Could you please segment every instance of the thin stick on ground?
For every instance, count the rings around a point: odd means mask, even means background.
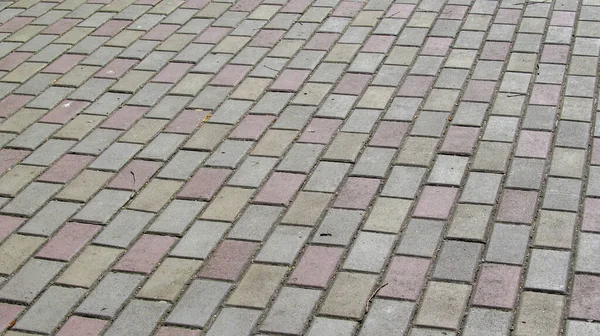
[[[388,283],[385,283],[376,289],[369,298],[366,303],[366,312],[369,312],[370,306],[371,303],[373,299],[381,289],[388,285]]]

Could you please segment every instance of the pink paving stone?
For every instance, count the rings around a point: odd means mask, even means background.
[[[49,123],[53,123],[64,124],[68,122],[89,105],[89,102],[79,101],[65,100],[58,105],[52,110],[45,115],[40,121]]]
[[[371,79],[371,75],[361,74],[348,73],[344,75],[335,88],[333,92],[336,93],[346,94],[353,95],[359,95],[365,88],[368,84]]]
[[[343,186],[334,204],[335,207],[355,209],[363,210],[367,209],[378,190],[381,182],[379,179],[355,177],[349,177]]]
[[[238,125],[233,131],[228,138],[239,139],[258,140],[265,131],[276,119],[274,116],[260,115],[247,115]]]
[[[471,80],[468,85],[462,98],[465,101],[486,102],[490,102],[493,96],[496,85],[496,82],[492,81],[483,81]]]
[[[107,36],[111,37],[114,36],[126,27],[131,23],[131,21],[121,20],[109,20],[93,32],[92,35],[101,36]]]
[[[341,125],[343,121],[336,119],[313,118],[308,125],[299,140],[299,142],[303,142],[325,144],[329,143],[333,135],[338,129]]]
[[[95,336],[100,335],[104,328],[108,325],[109,321],[73,315],[67,321],[56,335],[57,336]]]
[[[318,246],[312,245],[307,247],[303,255],[295,268],[288,281],[289,284],[325,288],[327,287],[329,281],[335,272],[337,266],[345,250],[341,248]]]
[[[310,73],[310,70],[301,70],[285,69],[277,78],[273,83],[270,88],[270,90],[277,91],[295,92],[299,90],[299,89],[307,78]]]
[[[393,4],[389,9],[385,15],[385,17],[397,18],[401,18],[405,19],[409,17],[415,9],[415,5],[405,4]]]
[[[333,44],[337,41],[340,35],[333,33],[316,33],[309,41],[304,47],[304,49],[311,50],[322,50],[326,51],[330,49]]]
[[[514,308],[519,288],[520,275],[521,271],[521,267],[517,266],[502,265],[496,264],[484,264],[481,270],[480,275],[474,295],[473,304],[483,306],[497,308],[506,308],[510,309]]]
[[[118,262],[114,269],[117,270],[136,272],[147,274],[151,273],[155,266],[170,249],[177,240],[175,237],[152,235],[144,234],[129,250]]]
[[[235,86],[241,82],[249,71],[251,70],[251,66],[237,65],[232,65],[227,65],[212,79],[211,84],[215,85],[230,86]]]
[[[584,207],[582,223],[582,230],[589,231],[600,232],[600,199],[592,198],[586,198],[585,200]]]
[[[34,18],[30,17],[22,17],[18,16],[20,17],[15,17],[1,25],[0,26],[0,33],[11,33],[15,32],[30,23],[30,22],[34,20]]]
[[[147,33],[141,39],[163,41],[181,27],[179,25],[169,24],[159,24],[153,28]]]
[[[24,150],[6,149],[0,149],[0,175],[4,174],[5,172],[9,170],[27,156],[32,152]]]
[[[200,331],[174,327],[160,327],[155,335],[156,336],[198,336],[200,335]]]
[[[199,43],[204,43],[215,44],[228,34],[231,30],[231,28],[217,27],[209,27],[202,32],[194,42]]]
[[[497,42],[489,41],[485,43],[483,50],[481,54],[480,59],[485,60],[497,60],[504,61],[506,58],[510,49],[510,43],[506,42]]]
[[[576,14],[576,12],[558,11],[554,11],[550,22],[550,25],[557,26],[566,26],[571,27],[574,25]]]
[[[426,42],[420,54],[426,55],[445,56],[451,45],[454,39],[449,38],[433,37],[429,37]]]
[[[561,89],[561,85],[539,84],[534,84],[530,100],[530,104],[537,105],[547,105],[554,106],[558,105],[560,98]]]
[[[98,71],[95,75],[95,77],[112,78],[116,79],[121,77],[138,62],[136,60],[124,59],[116,59],[111,61],[108,65]]]
[[[538,191],[529,191],[505,189],[500,202],[497,217],[497,221],[525,224],[530,224],[533,222],[536,210],[536,206],[538,198]]]
[[[148,108],[144,107],[132,106],[124,106],[110,115],[110,117],[104,121],[101,125],[102,128],[105,128],[121,130],[127,130],[138,120],[147,112]]]
[[[523,130],[520,134],[515,153],[516,156],[524,157],[541,158],[547,158],[552,139],[552,133],[548,132]]]
[[[255,252],[258,248],[260,244],[246,241],[224,240],[217,248],[213,254],[205,263],[203,267],[198,274],[198,277],[210,278],[217,279],[234,281],[238,279],[241,273]]]
[[[571,302],[569,316],[573,318],[577,318],[589,320],[600,320],[600,276],[584,275],[575,275]]]
[[[395,40],[396,36],[384,35],[372,35],[365,43],[362,48],[363,52],[386,53],[391,47]]]
[[[251,12],[252,11],[263,1],[261,0],[241,0],[237,2],[230,8],[230,10],[237,11]]]
[[[61,19],[42,31],[42,34],[45,34],[60,35],[66,32],[76,25],[82,21],[83,20],[77,19]]]
[[[312,2],[314,0],[291,0],[279,11],[282,13],[296,13],[300,14],[304,12]]]
[[[161,167],[162,163],[153,161],[133,160],[123,168],[121,170],[117,176],[111,181],[108,187],[117,189],[128,190],[133,190],[137,191],[142,188],[145,184],[156,172]],[[134,182],[133,175],[135,175],[135,187]]]
[[[274,172],[263,186],[254,200],[255,202],[260,203],[283,205],[288,205],[293,197],[300,188],[306,179],[306,175],[278,172]]]
[[[419,297],[423,289],[427,272],[431,263],[430,259],[410,257],[398,256],[393,258],[383,282],[389,284],[378,292],[378,296],[416,301]]]
[[[596,165],[600,164],[600,139],[596,138],[594,138],[593,143],[591,157],[591,163],[592,165]]]
[[[400,88],[398,92],[398,96],[421,97],[425,97],[427,93],[433,84],[435,77],[429,76],[407,76]]]
[[[261,30],[252,40],[249,45],[257,47],[274,47],[284,34],[285,34],[286,30]]]
[[[27,60],[34,53],[24,52],[13,52],[0,59],[0,70],[11,71]]]
[[[447,219],[449,216],[458,192],[458,188],[431,186],[425,186],[422,192],[419,200],[415,208],[413,216],[418,217],[441,219]]]
[[[450,126],[447,133],[444,141],[440,150],[447,153],[466,154],[472,154],[476,145],[479,135],[480,129],[475,127]]]
[[[182,8],[187,8],[196,9],[200,9],[206,6],[212,0],[188,0],[179,7]]]
[[[446,5],[439,17],[441,19],[447,19],[462,20],[464,17],[469,7],[468,6]]]
[[[545,44],[542,50],[541,58],[540,62],[547,63],[551,63],[566,64],[569,55],[570,45],[557,45]]]
[[[185,110],[177,116],[164,130],[165,133],[170,133],[189,134],[193,132],[203,121],[209,114],[207,111],[197,110]]]
[[[374,146],[387,147],[397,148],[400,144],[404,138],[408,131],[409,125],[410,124],[403,122],[383,121],[379,123],[379,124],[375,133],[371,139],[370,146]]]
[[[192,178],[191,177],[177,196],[181,198],[194,199],[209,200],[214,196],[221,186],[227,179],[231,175],[232,171],[228,169],[209,168],[203,167],[198,169]]]
[[[24,218],[8,216],[4,215],[0,215],[0,242],[10,235],[14,230],[22,224],[25,220]]]
[[[82,60],[86,57],[85,55],[65,54],[60,57],[52,63],[42,70],[42,72],[49,73],[64,74],[70,70],[78,64]]]
[[[70,261],[94,236],[100,230],[100,226],[96,225],[77,223],[66,223],[48,243],[38,252],[36,256],[44,258],[66,261]]]
[[[38,181],[65,183],[70,180],[81,172],[94,158],[93,156],[76,155],[72,154],[66,154],[50,167],[43,175],[38,178]]]
[[[0,101],[0,117],[8,117],[20,109],[26,104],[34,98],[33,96],[21,95],[13,94],[9,95]]]
[[[517,24],[520,18],[522,11],[517,9],[507,9],[503,8],[498,10],[494,23],[507,24]]]
[[[192,66],[192,64],[186,63],[169,63],[165,68],[154,77],[152,78],[152,82],[172,83],[176,83],[181,77],[183,77]]]
[[[11,324],[17,317],[25,308],[24,306],[14,305],[15,304],[1,303],[0,301],[0,332],[2,332],[8,328]]]

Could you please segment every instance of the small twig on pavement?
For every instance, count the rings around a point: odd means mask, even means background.
[[[130,197],[130,199],[134,197],[135,193],[136,178],[134,173],[135,172],[131,171],[130,172],[133,177],[133,184],[132,193]]]
[[[381,289],[388,285],[388,283],[386,283],[382,285],[375,290],[367,301],[366,304],[366,312],[369,312],[371,302],[373,299]]]

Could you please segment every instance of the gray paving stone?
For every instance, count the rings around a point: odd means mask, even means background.
[[[358,98],[355,96],[332,94],[326,98],[324,103],[318,110],[316,114],[318,116],[337,118],[345,119]]]
[[[311,116],[315,110],[315,107],[305,106],[287,106],[273,125],[273,128],[280,129],[296,130],[300,130],[304,128]]]
[[[70,150],[74,153],[85,154],[98,155],[111,145],[123,132],[115,130],[103,129],[95,129],[82,140],[78,144]]]
[[[418,117],[411,130],[411,135],[437,137],[441,136],[443,130],[448,120],[449,114],[444,112],[435,112],[423,111],[419,113]]]
[[[392,102],[386,113],[384,114],[383,119],[388,120],[412,121],[418,110],[422,102],[422,98],[400,97],[395,97]]]
[[[545,160],[538,159],[518,158],[514,158],[506,182],[506,186],[527,189],[540,189],[543,176],[546,164]]]
[[[570,263],[570,252],[537,249],[533,249],[531,252],[525,283],[525,288],[552,291],[565,292],[567,288],[568,275]]]
[[[102,279],[94,289],[79,306],[74,312],[95,316],[111,318],[115,317],[117,313],[131,295],[139,287],[145,276],[139,275],[115,272],[110,272]]]
[[[411,302],[379,299],[375,299],[360,331],[359,335],[390,335],[394,333],[404,334],[408,329],[410,321],[410,318],[415,307],[415,304]]]
[[[352,175],[375,177],[384,177],[396,151],[395,149],[382,148],[376,147],[366,147],[352,171]]]
[[[60,76],[56,74],[52,74],[38,73],[14,91],[16,93],[32,95],[40,95],[51,85],[57,80]]]
[[[49,166],[57,160],[71,148],[75,143],[74,141],[62,140],[50,139],[38,148],[24,160],[21,163],[34,165]]]
[[[395,241],[395,236],[387,234],[368,232],[361,231],[356,238],[343,266],[344,269],[377,273],[382,271],[384,265],[387,260],[388,256],[391,252]]]
[[[411,219],[406,228],[396,251],[397,254],[401,254],[428,257],[433,257],[437,249],[444,227],[444,223],[437,221],[417,219]]]
[[[79,288],[71,288],[55,286],[50,286],[26,313],[21,317],[15,326],[17,329],[47,334],[54,332],[57,327],[75,305],[85,294],[85,289]]]
[[[138,91],[127,103],[133,105],[148,106],[152,106],[158,102],[162,96],[168,92],[171,88],[173,84],[153,83],[148,83]]]
[[[79,100],[92,101],[92,102],[99,98],[106,90],[116,82],[115,80],[98,78],[92,78],[87,81],[69,96],[70,99]]]
[[[471,308],[468,313],[463,333],[464,336],[504,336],[509,335],[512,319],[512,313],[498,310],[479,308]]]
[[[472,282],[480,260],[483,249],[483,244],[458,241],[446,241],[442,246],[433,274],[433,277],[438,279]]]
[[[113,215],[131,199],[131,191],[126,191],[103,189],[95,196],[75,215],[73,219],[91,222],[106,224]]]
[[[294,226],[278,225],[265,243],[256,257],[255,260],[261,262],[279,263],[291,265],[307,240],[311,232],[311,228]]]
[[[205,202],[182,200],[173,200],[161,213],[148,229],[148,231],[181,235],[188,226],[201,211],[206,206]]]
[[[227,183],[230,185],[251,187],[258,188],[262,182],[274,167],[277,162],[277,158],[270,158],[255,156],[248,156],[236,171],[235,173]]]
[[[276,92],[267,92],[254,106],[249,112],[257,114],[262,114],[279,115],[283,110],[292,97],[294,93]]]
[[[338,188],[343,179],[350,168],[350,164],[330,162],[320,162],[311,176],[304,188],[304,190],[326,192],[335,192]]]
[[[240,218],[235,224],[229,233],[228,237],[233,238],[259,241],[263,240],[284,209],[280,207],[260,205],[250,205],[244,212]]]
[[[227,307],[222,309],[216,320],[211,326],[208,331],[207,336],[217,336],[229,334],[244,335],[249,335],[257,322],[261,314],[260,311],[248,309],[232,307]]]
[[[453,238],[460,238],[485,242],[487,230],[492,211],[492,206],[468,204],[458,204],[449,228],[447,232],[447,236]]]
[[[587,149],[589,141],[589,136],[590,124],[586,123],[569,121],[560,121],[558,125],[558,130],[556,136],[555,145],[560,146],[576,148],[580,148]]]
[[[173,134],[161,133],[154,138],[136,157],[141,158],[153,160],[167,161],[172,155],[186,139],[188,137],[186,135],[178,134]]]
[[[595,166],[591,166],[589,169],[588,181],[587,185],[586,194],[589,196],[600,196],[600,167]]]
[[[495,204],[500,184],[502,179],[502,175],[496,174],[472,172],[468,176],[465,186],[460,199],[460,202],[486,204]]]
[[[34,182],[30,184],[23,190],[5,206],[2,208],[2,212],[6,213],[21,214],[19,215],[31,216],[40,208],[62,187],[61,185],[46,183]]]
[[[381,111],[375,110],[359,109],[355,109],[347,119],[344,125],[341,129],[342,132],[361,133],[370,133],[380,115]]]
[[[485,259],[487,261],[521,265],[523,264],[528,244],[530,228],[528,226],[518,225],[501,224],[495,223],[490,239]]]
[[[113,112],[130,98],[129,94],[116,93],[110,92],[106,92],[98,99],[88,107],[84,110],[86,114],[102,115],[109,115]]]
[[[25,233],[46,236],[50,236],[76,212],[81,206],[80,204],[74,203],[55,201],[50,201],[33,217],[22,226],[19,230],[20,233]]]
[[[8,144],[11,147],[29,149],[33,150],[39,146],[47,139],[56,131],[61,127],[55,124],[35,123],[28,128]]]
[[[358,323],[354,321],[328,318],[324,317],[316,317],[313,321],[308,331],[307,336],[353,336]]]
[[[426,170],[425,168],[406,166],[394,166],[385,184],[381,194],[383,196],[397,197],[414,199],[425,174]]]
[[[153,214],[144,212],[130,210],[124,209],[110,221],[105,229],[101,231],[99,235],[94,239],[94,243],[107,246],[111,246],[125,248],[129,246],[134,241],[147,225],[154,216]]]
[[[575,336],[579,335],[584,336],[592,336],[596,334],[600,333],[600,324],[591,322],[572,320],[568,320],[566,326],[566,330],[565,335],[570,336]]]
[[[221,301],[229,291],[232,286],[228,283],[209,280],[194,280],[166,319],[167,322],[185,326],[196,327],[204,327],[214,313]],[[201,304],[198,304],[197,297],[203,297]]]
[[[495,116],[491,116],[488,121],[482,140],[495,141],[512,142],[514,139],[517,127],[519,120],[518,118]]]
[[[575,211],[579,210],[579,200],[582,186],[582,182],[579,180],[560,178],[549,178],[546,186],[546,190],[544,196],[544,200],[542,204],[542,208],[549,209]]]
[[[505,172],[507,168],[508,159],[511,151],[512,145],[507,143],[491,142],[482,141],[480,144],[470,169],[482,170],[496,172]]]
[[[108,147],[98,158],[91,163],[89,167],[93,169],[96,169],[112,171],[118,171],[139,151],[144,147],[138,144],[124,143],[117,142]]]
[[[252,103],[248,101],[234,100],[226,100],[213,114],[210,121],[216,123],[229,124],[236,125],[242,117],[251,107]]]
[[[241,160],[244,155],[250,150],[254,143],[249,141],[245,141],[225,140],[208,158],[205,162],[205,165],[210,166],[220,167],[235,168]]]
[[[308,173],[314,165],[318,157],[324,149],[324,145],[298,143],[293,145],[277,166],[277,170],[282,171],[305,173]]]
[[[187,180],[208,156],[208,153],[195,151],[179,150],[160,171],[157,176],[163,178],[185,180]]]
[[[31,304],[35,299],[61,270],[65,264],[63,263],[54,261],[37,259],[30,259],[6,284],[0,291],[0,298],[24,303]]]
[[[114,336],[125,335],[130,333],[142,336],[143,335],[151,335],[158,322],[169,308],[169,302],[161,301],[132,300],[125,308],[104,334],[108,336]]]
[[[429,176],[428,181],[430,183],[459,186],[465,173],[468,162],[468,157],[442,155],[438,155],[437,159],[433,167]]]
[[[196,221],[183,236],[171,252],[170,255],[184,257],[199,259],[203,259],[207,258],[211,251],[218,243],[230,226],[230,224],[221,222],[201,221]]]
[[[600,245],[600,235],[591,233],[580,233],[575,268],[576,271],[598,274],[600,274],[600,268],[599,263],[600,257],[597,252]]]
[[[363,211],[339,209],[330,209],[324,217],[312,239],[312,242],[326,244],[348,246],[364,215]]]
[[[265,319],[260,327],[260,330],[269,332],[290,334],[297,335],[301,335],[304,329],[305,324],[318,301],[321,294],[321,291],[300,288],[284,287],[278,296]]]

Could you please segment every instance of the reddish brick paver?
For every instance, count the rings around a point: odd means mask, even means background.
[[[304,0],[175,1],[171,0],[22,1],[0,2],[0,334],[78,336],[364,335],[553,336],[596,335],[600,329],[600,154],[598,67],[600,51],[600,3],[596,0],[521,1],[515,0],[396,0],[392,1]]]

